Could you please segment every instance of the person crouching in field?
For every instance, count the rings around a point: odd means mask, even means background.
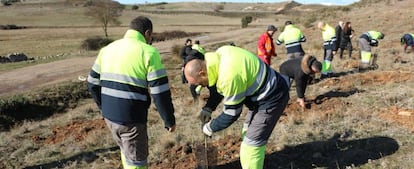
[[[375,69],[379,66],[376,63],[377,56],[372,54],[371,47],[377,47],[379,43],[379,40],[384,38],[385,35],[381,32],[375,31],[370,31],[363,33],[359,38],[359,40],[360,56],[362,64],[360,68],[365,69]]]
[[[227,45],[219,48],[214,52],[206,52],[204,60],[198,59],[194,59],[188,62],[185,67],[185,76],[190,84],[199,85],[212,88],[214,85],[216,90],[219,94],[214,97],[210,96],[208,100],[213,100],[217,102],[211,107],[216,107],[224,99],[224,108],[222,113],[216,118],[210,121],[211,116],[211,112],[202,110],[200,113],[200,120],[204,123],[202,131],[206,136],[212,136],[214,132],[220,131],[232,125],[240,117],[244,104],[249,108],[242,131],[242,140],[240,151],[240,161],[243,169],[262,169],[264,165],[265,153],[265,147],[270,136],[277,122],[283,113],[289,99],[289,81],[287,77],[280,74],[262,61],[254,54],[244,49],[238,47]],[[209,109],[214,111],[214,108]]]
[[[320,72],[322,68],[322,64],[313,56],[309,55],[305,55],[305,56],[298,58],[288,60],[281,64],[280,69],[280,73],[287,76],[295,81],[297,97],[298,97],[297,101],[302,108],[305,108],[305,94],[307,86],[309,79],[313,75]]]
[[[408,52],[407,49],[409,47],[411,48],[411,52],[414,52],[414,34],[407,33],[405,34],[401,37],[400,43],[401,41],[401,45],[404,45],[404,52]]]

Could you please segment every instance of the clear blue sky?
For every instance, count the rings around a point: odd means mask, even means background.
[[[286,0],[115,0],[123,4],[143,4],[147,2],[147,3],[166,2],[243,2],[248,3],[267,2],[279,2],[288,1]],[[297,2],[305,4],[316,4],[335,5],[347,5],[358,1],[360,0],[294,0]]]

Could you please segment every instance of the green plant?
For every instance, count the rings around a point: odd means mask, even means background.
[[[88,38],[83,41],[81,45],[81,49],[88,50],[98,50],[112,42],[113,42],[113,40],[108,38],[94,37],[92,38]]]
[[[214,12],[219,12],[224,9],[224,5],[222,4],[218,4],[213,7]]]
[[[181,48],[181,46],[176,44],[175,44],[171,47],[171,51],[172,55],[178,58],[181,57],[179,55]]]
[[[130,8],[133,10],[138,10],[139,8],[139,6],[138,5],[134,5]]]
[[[248,25],[248,24],[252,22],[253,18],[252,16],[244,16],[241,20],[241,26],[242,28],[246,28]]]

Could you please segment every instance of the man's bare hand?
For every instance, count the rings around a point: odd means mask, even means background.
[[[305,99],[303,98],[298,98],[297,101],[302,108],[305,108]]]
[[[176,127],[176,125],[174,125],[168,128],[167,126],[166,129],[170,132],[174,132]]]

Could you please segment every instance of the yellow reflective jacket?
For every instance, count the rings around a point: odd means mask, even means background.
[[[325,24],[325,25],[322,29],[322,37],[324,41],[324,48],[326,49],[330,49],[335,51],[337,50],[337,46],[336,41],[337,41],[336,36],[336,32],[334,28],[327,24]]]
[[[287,50],[287,53],[302,52],[303,52],[303,50],[301,46],[301,42],[305,42],[306,40],[306,39],[301,30],[293,25],[288,25],[286,26],[285,26],[284,30],[279,36],[276,42],[278,46],[279,45],[282,45],[280,44],[285,43],[285,46]]]
[[[113,42],[100,50],[96,60],[88,77],[88,88],[96,102],[101,109],[104,117],[112,121],[123,124],[136,123],[145,123],[147,120],[147,110],[151,101],[150,94],[154,98],[157,108],[165,122],[165,126],[169,127],[175,124],[174,111],[172,104],[168,82],[168,78],[158,50],[152,46],[147,44],[143,35],[137,31],[130,29],[125,33],[124,38]]]
[[[244,49],[233,46],[222,46],[214,52],[207,52],[205,55],[205,59],[209,83],[209,87],[215,87],[218,93],[224,96],[224,106],[223,113],[217,118],[212,121],[210,125],[212,131],[219,131],[231,125],[240,115],[242,111],[243,105],[245,105],[250,109],[266,110],[275,106],[281,97],[288,93],[288,89],[286,81],[281,76],[252,53]]]

